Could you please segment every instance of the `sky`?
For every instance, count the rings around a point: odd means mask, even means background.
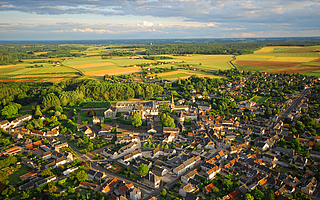
[[[320,0],[0,0],[0,40],[87,40],[110,39],[165,39],[188,38],[239,38],[276,37],[303,37],[320,36]]]

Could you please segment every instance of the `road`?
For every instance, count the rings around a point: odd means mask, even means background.
[[[307,93],[308,92],[312,89],[310,88],[308,88],[304,90],[293,102],[286,110],[281,113],[280,117],[275,124],[277,124],[277,122],[281,120],[283,121],[291,112],[297,105],[301,103],[301,101],[303,98]]]

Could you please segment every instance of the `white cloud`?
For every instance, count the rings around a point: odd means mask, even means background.
[[[136,25],[138,26],[145,27],[149,27],[154,26],[154,23],[146,21],[144,21]]]
[[[85,29],[78,28],[74,28],[71,30],[66,30],[66,32],[74,32],[89,33],[101,33],[99,34],[106,33],[113,33],[115,32],[103,29],[98,29],[84,28]]]

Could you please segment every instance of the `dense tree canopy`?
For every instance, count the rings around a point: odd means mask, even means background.
[[[141,164],[138,169],[139,173],[143,176],[147,175],[149,171],[149,169],[148,165],[144,164]]]

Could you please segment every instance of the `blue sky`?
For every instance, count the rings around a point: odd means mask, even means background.
[[[84,40],[107,39],[155,39],[178,38],[229,38],[252,37],[297,37],[320,36],[320,0],[223,0],[96,0],[0,0],[0,40]]]

